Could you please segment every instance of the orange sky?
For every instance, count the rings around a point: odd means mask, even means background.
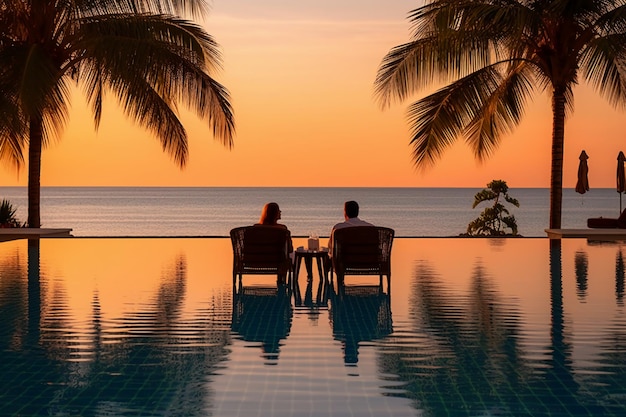
[[[493,179],[503,179],[512,187],[549,187],[551,116],[548,96],[537,96],[528,108],[523,124],[503,142],[501,147],[491,159],[480,165],[462,142],[447,152],[435,168],[424,173],[415,171],[410,158],[409,135],[405,116],[408,101],[382,111],[373,98],[373,84],[379,63],[389,49],[410,39],[406,13],[420,4],[416,1],[391,0],[291,2],[286,0],[272,0],[264,2],[215,0],[205,26],[221,45],[225,69],[215,77],[231,91],[237,126],[234,149],[228,150],[213,140],[206,125],[192,115],[182,115],[190,140],[190,156],[187,168],[181,171],[161,149],[159,143],[148,133],[128,122],[112,101],[105,109],[100,130],[96,133],[83,97],[78,93],[73,98],[71,119],[61,138],[43,151],[42,186],[378,186],[401,187],[483,187]],[[566,125],[564,186],[574,188],[580,151],[584,148],[589,156],[590,187],[614,187],[617,153],[626,149],[622,124],[626,121],[626,112],[614,110],[584,85],[576,90],[575,112]],[[19,173],[7,168],[0,171],[0,185],[27,185],[27,171],[24,167]]]

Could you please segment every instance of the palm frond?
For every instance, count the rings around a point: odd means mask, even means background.
[[[182,124],[168,102],[161,97],[148,83],[136,78],[128,80],[118,73],[110,79],[113,86],[113,91],[117,96],[124,112],[128,117],[156,135],[160,142],[164,151],[169,154],[180,167],[185,167],[188,157],[188,151],[187,134]]]
[[[477,93],[482,104],[472,121],[468,125],[466,131],[466,141],[480,162],[495,152],[503,136],[510,133],[520,122],[524,113],[524,108],[528,98],[533,94],[533,74],[532,69],[527,63],[523,62],[503,63],[496,65],[474,74],[482,76],[475,79]],[[498,66],[505,66],[509,67],[504,76],[497,70]]]
[[[375,81],[375,95],[383,108],[388,106],[394,101],[402,101],[423,88],[438,83],[454,81],[502,59],[506,56],[505,51],[515,42],[519,43],[523,32],[523,26],[513,24],[518,21],[520,13],[526,16],[533,13],[516,2],[499,5],[486,1],[439,0],[428,4],[411,12],[409,18],[412,23],[412,38],[410,42],[392,48],[381,62]]]
[[[91,104],[92,111],[94,118],[94,123],[96,130],[99,128],[102,117],[104,97],[104,92],[103,75],[97,67],[90,71],[86,71],[86,75],[82,78],[84,86],[84,92],[88,103]]]
[[[407,112],[409,124],[411,128],[411,140],[413,160],[416,168],[423,169],[430,167],[440,158],[445,150],[455,142],[464,129],[468,119],[466,110],[459,106],[459,96],[463,97],[466,92],[458,83],[454,83],[422,99],[411,105]]]
[[[623,62],[626,62],[626,33],[621,33],[598,38],[590,42],[581,54],[580,65],[581,72],[586,81],[590,83],[593,87],[613,105],[622,107],[626,106],[626,67]]]
[[[520,121],[526,97],[532,93],[532,85],[522,71],[511,76],[503,83],[502,77],[495,66],[490,66],[464,77],[417,102],[409,108],[409,123],[411,127],[411,140],[415,165],[419,168],[431,166],[453,142],[463,134],[467,136],[466,140],[480,159],[490,154],[501,140],[502,134],[508,131]]]
[[[403,101],[411,94],[428,84],[435,81],[432,76],[439,72],[432,66],[436,61],[435,57],[425,58],[426,53],[436,55],[436,49],[432,47],[432,39],[424,39],[404,44],[393,48],[383,59],[378,71],[375,82],[375,94],[382,107],[388,107],[394,100]]]
[[[87,88],[94,92],[87,96],[95,111],[100,108],[98,102],[101,96],[96,88],[101,83],[117,93],[126,88],[125,83],[149,84],[151,90],[165,103],[175,110],[177,101],[183,103],[201,117],[207,119],[215,137],[231,148],[234,131],[234,118],[227,90],[209,75],[210,70],[220,67],[220,55],[215,42],[199,27],[182,20],[161,16],[114,16],[92,21],[84,26],[85,48],[86,58],[81,71],[86,74]]]
[[[44,144],[54,137],[59,138],[69,116],[70,92],[56,65],[48,54],[44,52],[38,44],[22,48],[11,48],[12,58],[10,79],[19,81],[14,87],[16,92],[17,105],[24,115],[37,115],[43,119]]]
[[[210,3],[206,0],[75,0],[73,1],[80,4],[80,8],[83,12],[82,16],[92,16],[118,14],[160,14],[182,16],[188,16],[192,18],[199,18],[207,15],[210,9]]]
[[[606,0],[602,3],[607,4],[606,12],[599,17],[595,22],[595,25],[599,30],[601,34],[614,33],[620,33],[626,31],[626,3],[622,0],[618,2]]]
[[[0,160],[6,162],[12,166],[17,170],[24,164],[24,151],[27,146],[28,125],[23,120],[19,112],[14,110],[17,108],[13,102],[8,102],[0,98]]]

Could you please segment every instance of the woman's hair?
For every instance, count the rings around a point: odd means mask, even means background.
[[[277,222],[280,216],[280,210],[278,204],[274,202],[271,202],[264,205],[259,222],[259,224],[268,225],[273,225],[277,224]]]

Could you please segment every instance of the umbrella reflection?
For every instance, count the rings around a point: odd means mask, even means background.
[[[616,298],[617,302],[620,306],[624,304],[624,292],[625,270],[625,265],[621,247],[616,256],[616,269],[615,267],[616,275]]]
[[[575,254],[575,271],[577,287],[577,294],[580,300],[584,300],[587,294],[588,282],[588,258],[586,252],[582,251],[577,251]]]
[[[624,165],[626,160],[626,157],[622,151],[620,151],[617,158],[618,164],[617,162],[616,189],[620,196],[620,215],[622,211],[622,195],[626,190],[626,178],[625,169]]]

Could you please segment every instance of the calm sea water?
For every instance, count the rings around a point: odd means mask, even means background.
[[[484,206],[472,209],[473,197],[481,188],[223,188],[43,187],[42,192],[42,226],[52,228],[72,228],[74,236],[227,236],[230,228],[256,222],[264,202],[275,201],[281,205],[283,220],[295,236],[308,236],[311,232],[325,237],[332,225],[342,220],[343,201],[355,199],[361,204],[361,217],[376,224],[394,228],[398,236],[456,236],[464,232],[468,223],[478,217]],[[584,195],[577,194],[573,189],[565,189],[564,194],[562,227],[567,228],[584,228],[588,217],[618,217],[620,209],[620,195],[612,189],[594,189]],[[510,207],[517,220],[521,235],[532,237],[545,236],[549,215],[549,190],[537,188],[509,189],[509,194],[520,201],[520,208]],[[23,222],[27,216],[27,193],[24,187],[0,187],[0,198],[7,198],[18,207],[17,215]]]

